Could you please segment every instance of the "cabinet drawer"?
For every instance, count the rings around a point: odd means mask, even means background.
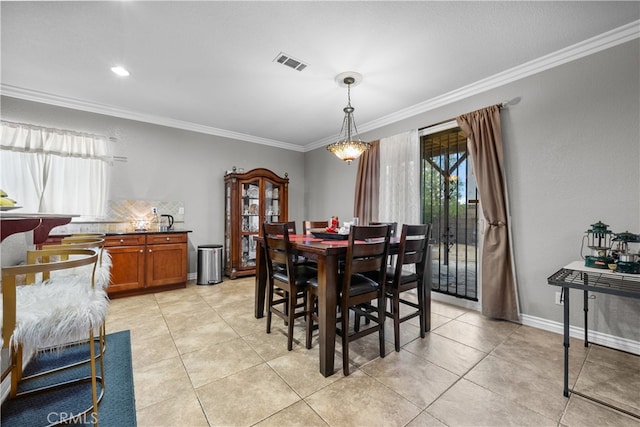
[[[162,234],[151,234],[147,235],[147,245],[157,244],[180,243],[187,243],[187,233],[164,233]]]
[[[126,246],[145,245],[145,235],[121,235],[119,236],[108,236],[105,240],[105,246],[107,247]]]

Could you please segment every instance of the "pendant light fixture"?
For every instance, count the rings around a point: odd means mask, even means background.
[[[370,143],[361,141],[359,137],[353,113],[355,109],[351,106],[350,99],[350,90],[351,86],[358,83],[363,78],[360,74],[352,72],[348,72],[339,74],[336,78],[339,84],[342,83],[347,86],[348,98],[347,106],[343,110],[345,114],[339,136],[338,141],[327,146],[327,150],[333,153],[339,158],[349,164],[360,156],[365,151],[370,147]]]

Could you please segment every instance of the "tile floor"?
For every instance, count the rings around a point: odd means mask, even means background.
[[[297,326],[293,352],[287,352],[283,323],[275,318],[271,334],[265,334],[265,319],[253,318],[253,278],[229,280],[214,286],[200,286],[190,283],[186,289],[112,300],[107,324],[108,332],[131,329],[136,406],[138,426],[509,426],[640,426],[640,420],[575,395],[567,399],[562,396],[563,349],[560,335],[513,323],[488,320],[476,312],[437,302],[432,303],[432,331],[420,340],[416,323],[402,323],[402,347],[399,353],[394,352],[391,330],[387,329],[387,356],[378,358],[377,336],[373,335],[351,343],[351,376],[342,376],[340,344],[336,345],[336,374],[326,379],[318,371],[318,343],[310,350],[305,349],[303,322]],[[570,380],[577,389],[640,415],[640,357],[596,346],[586,349],[578,339],[571,345]]]

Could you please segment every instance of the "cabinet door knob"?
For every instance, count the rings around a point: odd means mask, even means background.
[[[166,237],[166,241],[170,241],[170,237]]]
[[[120,243],[124,243],[124,239],[120,239]]]
[[[143,250],[141,249],[138,251],[141,253],[143,253]]]
[[[153,250],[149,249],[148,252],[151,253],[152,251]]]

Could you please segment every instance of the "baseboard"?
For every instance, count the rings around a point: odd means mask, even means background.
[[[625,351],[634,354],[640,355],[640,342],[599,332],[598,331],[588,330],[588,336],[589,342],[591,342],[615,349]],[[521,316],[522,320],[522,324],[560,334],[564,334],[564,327],[562,323],[523,314]],[[570,326],[569,331],[570,336],[579,339],[584,340],[584,328],[575,326]]]

